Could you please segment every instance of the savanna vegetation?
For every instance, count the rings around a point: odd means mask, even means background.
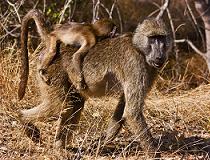
[[[149,16],[154,16],[159,12],[160,8],[164,1],[160,0],[106,0],[102,1],[98,0],[62,0],[58,1],[50,0],[35,0],[31,1],[17,0],[4,0],[0,2],[0,113],[1,117],[0,124],[0,159],[93,159],[144,159],[145,157],[128,128],[125,125],[122,130],[115,140],[102,148],[98,147],[92,147],[93,142],[99,144],[95,146],[100,146],[100,141],[97,140],[105,130],[112,112],[115,108],[117,101],[116,99],[89,99],[86,103],[78,129],[74,133],[73,141],[71,146],[65,150],[59,151],[54,148],[56,125],[56,121],[44,122],[37,122],[42,134],[41,141],[37,143],[32,142],[24,133],[24,129],[21,124],[18,118],[18,110],[25,108],[31,108],[39,103],[39,93],[34,75],[36,70],[36,64],[39,54],[36,49],[40,42],[40,40],[33,23],[31,24],[29,42],[30,75],[28,84],[26,94],[23,100],[19,101],[17,95],[17,89],[19,81],[20,63],[20,31],[21,21],[23,17],[30,9],[35,8],[40,9],[45,15],[47,24],[51,30],[52,24],[61,23],[65,23],[69,21],[84,22],[91,22],[93,18],[111,17],[117,25],[119,34],[126,32],[133,32],[138,23]],[[210,3],[205,0],[171,0],[165,15],[164,13],[164,19],[171,30],[171,34],[174,41],[172,50],[170,53],[169,60],[159,72],[158,77],[150,93],[147,98],[144,113],[153,135],[158,140],[163,159],[210,159],[210,93],[208,59],[208,50],[210,43],[207,35],[209,32],[208,25],[205,21],[210,15],[209,7]],[[200,13],[199,5],[206,7],[205,14]],[[195,4],[197,2],[197,9]]]

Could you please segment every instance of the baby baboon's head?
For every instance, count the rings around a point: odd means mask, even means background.
[[[115,34],[116,30],[116,26],[112,20],[110,19],[100,19],[102,20],[98,20],[92,24],[94,31],[95,29],[96,36],[102,37],[106,37],[113,36]]]

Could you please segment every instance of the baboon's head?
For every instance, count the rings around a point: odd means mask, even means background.
[[[133,39],[133,43],[140,51],[144,53],[146,58],[146,62],[151,66],[158,68],[162,67],[163,65],[166,61],[168,57],[168,51],[171,45],[170,41],[171,42],[168,31],[163,21],[161,20],[151,19],[147,19],[142,22],[144,23],[139,24],[134,34]]]
[[[114,22],[110,19],[104,19],[106,18],[98,20],[97,21],[92,24],[94,25],[92,25],[95,31],[97,36],[101,37],[105,37],[112,36],[115,34],[116,30],[116,26]]]

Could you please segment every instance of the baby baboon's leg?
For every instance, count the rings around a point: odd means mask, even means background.
[[[124,118],[123,120],[122,117],[124,112],[125,104],[124,93],[120,98],[120,99],[117,106],[111,119],[108,126],[106,133],[105,144],[108,143],[113,140],[120,130],[121,129],[124,122]]]
[[[46,52],[45,52],[41,61],[41,65],[39,71],[39,73],[42,79],[46,82],[48,82],[48,79],[46,75],[47,73],[47,71],[46,71],[53,59],[56,54],[56,47],[57,41],[57,37],[53,35],[51,35],[49,39],[49,46],[47,46]]]
[[[70,142],[72,137],[72,135],[76,128],[78,123],[79,123],[81,112],[84,106],[84,100],[80,97],[78,93],[72,93],[70,102],[72,103],[65,109],[64,110],[60,117],[58,121],[58,125],[56,137],[55,147],[57,148],[61,148],[61,147],[65,148]]]
[[[85,81],[84,78],[82,71],[82,61],[85,56],[90,48],[94,46],[95,44],[95,42],[89,43],[91,42],[85,42],[79,49],[78,51],[74,53],[72,61],[73,61],[73,65],[77,75],[78,75],[77,82],[75,83],[76,85],[76,89],[81,90],[85,89],[86,87]]]

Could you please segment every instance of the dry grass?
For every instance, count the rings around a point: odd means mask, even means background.
[[[75,131],[73,140],[72,147],[62,151],[57,151],[53,147],[55,136],[56,122],[37,123],[41,130],[42,138],[41,142],[37,144],[33,143],[30,139],[26,137],[20,123],[17,118],[17,110],[24,108],[29,108],[38,104],[38,100],[39,94],[36,85],[35,79],[31,76],[30,77],[27,93],[24,99],[20,103],[17,99],[17,85],[19,80],[18,73],[18,51],[15,44],[12,44],[7,48],[0,52],[0,101],[1,105],[0,112],[1,117],[0,124],[0,159],[81,159],[134,159],[146,159],[139,148],[136,141],[132,142],[133,138],[126,126],[112,143],[99,150],[96,148],[91,148],[90,144],[100,136],[106,128],[107,122],[116,104],[116,99],[92,99],[86,102],[82,118],[77,131]],[[168,94],[158,91],[155,86],[146,100],[145,113],[148,123],[151,127],[152,134],[162,143],[161,151],[164,159],[208,159],[205,152],[210,152],[210,95],[210,85],[203,85],[192,90],[173,92]],[[33,70],[36,59],[36,55],[31,54],[30,57],[31,70],[30,75],[33,75]]]

